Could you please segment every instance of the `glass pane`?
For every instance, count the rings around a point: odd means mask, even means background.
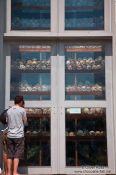
[[[28,127],[25,132],[25,139],[26,137],[25,144],[25,154],[24,159],[21,163],[21,165],[25,166],[50,166],[51,164],[51,143],[50,139],[51,131],[51,121],[50,117],[51,113],[50,108],[27,108]]]
[[[25,100],[50,100],[50,95],[51,87],[50,89],[51,81],[51,75],[50,71],[51,67],[51,47],[49,46],[42,46],[38,45],[34,46],[26,45],[20,45],[22,46],[12,48],[11,57],[11,89],[10,98],[11,100],[14,99],[15,95],[23,95],[25,98]]]
[[[46,30],[50,29],[50,0],[12,0],[11,9],[12,9],[11,16],[11,23],[12,21],[11,28],[13,30],[31,30],[29,29],[35,30],[39,29],[40,30]]]
[[[65,29],[68,30],[103,30],[104,28],[104,0],[65,0]]]
[[[66,129],[65,127],[66,135],[66,166],[106,166],[108,165],[107,158],[107,142],[106,123],[106,109],[104,108],[89,108],[85,107],[87,108],[67,108],[66,110],[65,123]]]
[[[101,100],[105,99],[105,56],[104,47],[102,44],[98,43],[79,43],[76,45],[65,46],[65,99],[68,100]]]

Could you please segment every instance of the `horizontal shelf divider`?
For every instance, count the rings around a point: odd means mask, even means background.
[[[14,93],[22,95],[40,95],[38,96],[45,95],[50,95],[50,91],[22,91],[24,92],[20,91],[14,91],[11,93]]]
[[[70,120],[73,119],[79,120],[90,119],[98,119],[105,118],[105,114],[106,113],[102,114],[96,113],[98,114],[66,114],[66,119]]]
[[[67,92],[66,90],[66,95],[90,95],[101,96],[105,95],[103,93],[98,91],[94,92],[84,91],[69,91]]]
[[[105,141],[106,140],[106,136],[104,135],[102,136],[66,136],[67,141],[77,140],[78,141],[92,141],[90,140],[99,141]]]
[[[27,117],[30,118],[50,118],[50,114],[38,114],[40,113],[34,114],[28,114],[27,112]]]
[[[99,74],[104,73],[105,69],[99,70],[90,70],[84,69],[80,70],[76,69],[74,70],[65,69],[65,72],[68,73],[101,73]]]
[[[26,70],[16,69],[12,69],[12,73],[15,73],[13,72],[18,73],[50,73],[50,69],[46,70],[41,70],[43,69],[39,70],[33,69],[32,71],[31,69],[29,70],[30,69]]]

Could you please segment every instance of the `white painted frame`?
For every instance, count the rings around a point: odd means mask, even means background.
[[[41,44],[50,45],[52,49],[51,64],[51,100],[37,101],[25,101],[25,107],[50,107],[51,109],[51,166],[49,167],[44,166],[38,167],[40,166],[30,167],[21,167],[21,170],[24,174],[24,172],[27,174],[57,174],[58,169],[57,165],[58,165],[57,159],[58,161],[58,156],[57,151],[58,147],[57,134],[58,129],[57,114],[57,104],[56,102],[58,97],[57,90],[57,60],[58,60],[54,53],[54,48],[57,45],[49,43],[45,42],[47,43],[34,43],[37,45]],[[6,59],[6,76],[5,93],[6,91],[5,100],[5,108],[9,108],[8,107],[13,105],[14,103],[14,102],[10,100],[10,89],[11,65],[11,57],[10,53],[12,45],[12,43],[10,44],[8,44],[5,49]],[[23,43],[21,44],[25,45],[24,44],[28,45],[29,44]],[[19,43],[17,44],[13,43],[18,46],[19,44]],[[30,43],[34,45],[31,41]]]
[[[64,95],[65,89],[65,69],[64,71],[65,63],[64,56],[59,56],[60,61],[59,62],[60,66],[59,67],[59,72],[60,72],[62,76],[59,75],[59,83],[60,81],[59,88],[60,93],[59,98],[59,100],[61,105],[59,107],[60,115],[59,132],[60,130],[59,137],[59,142],[60,140],[59,149],[59,154],[60,152],[59,158],[60,170],[59,174],[84,174],[82,175],[91,174],[114,174],[115,172],[115,157],[114,130],[114,118],[113,109],[112,82],[112,59],[111,42],[105,42],[105,70],[106,96],[106,100],[89,100],[69,101],[65,101],[65,93]],[[84,169],[84,166],[78,167],[66,167],[65,158],[66,151],[65,148],[65,108],[67,108],[68,107],[101,107],[106,108],[106,118],[107,138],[107,146],[108,162],[108,166],[106,167],[101,167],[100,169],[100,166],[96,167],[91,167],[91,166],[87,168],[87,165]],[[65,55],[62,52],[64,45],[62,44],[60,51],[61,55]],[[73,44],[75,44],[76,45],[77,44],[73,42]]]
[[[114,126],[115,134],[114,132],[115,142],[115,166],[116,164],[116,75],[115,77],[116,73],[116,0],[113,0],[112,5],[113,3],[113,10],[114,8],[112,15],[115,17],[111,20],[113,20],[113,30],[114,28],[113,33],[113,40],[112,38],[113,48],[112,50],[113,54],[113,67],[112,71],[113,75],[113,105],[114,109],[113,107],[114,119]]]

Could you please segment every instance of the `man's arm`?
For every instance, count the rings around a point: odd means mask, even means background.
[[[26,111],[24,111],[23,118],[23,122],[26,127],[28,124],[27,120]]]

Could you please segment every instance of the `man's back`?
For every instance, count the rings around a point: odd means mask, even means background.
[[[23,96],[17,95],[14,100],[14,103],[15,105],[7,111],[7,115],[8,121],[7,119],[8,125],[7,142],[7,158],[8,174],[10,175],[11,173],[15,175],[18,175],[18,170],[19,160],[23,158],[24,156],[24,123],[25,125],[27,121],[26,112],[24,108],[24,101]]]
[[[16,105],[12,107],[7,111],[8,117],[8,132],[7,137],[12,138],[19,138],[24,137],[24,127],[23,118],[27,117],[26,116],[26,114],[25,109],[19,106],[16,106]]]

